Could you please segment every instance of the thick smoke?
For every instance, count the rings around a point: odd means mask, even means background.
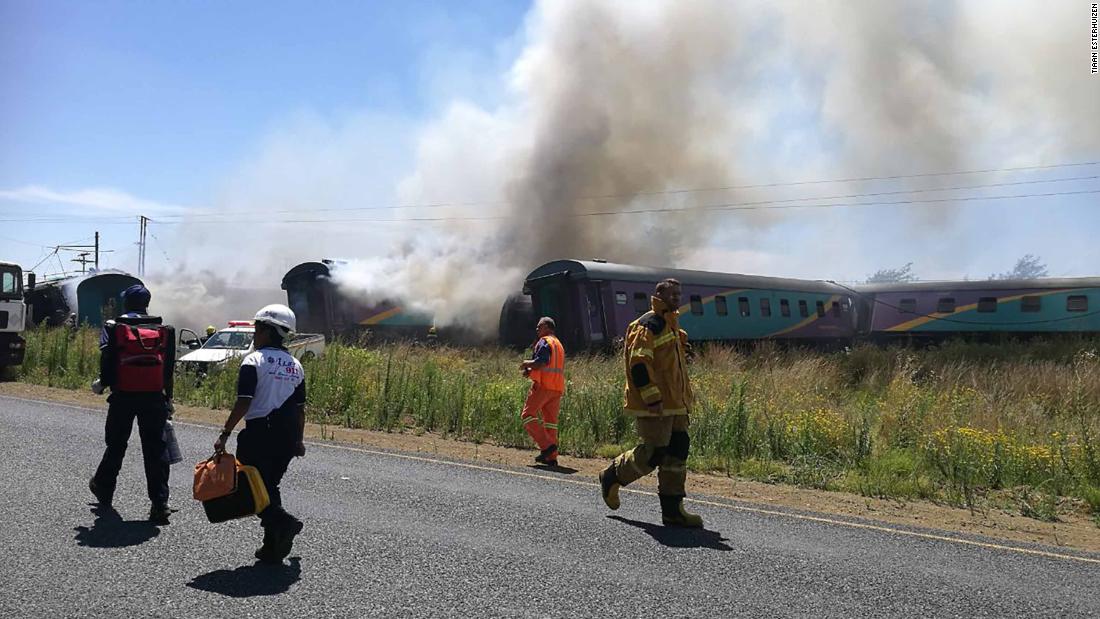
[[[492,319],[476,326],[493,327],[503,298],[520,287],[522,274],[544,262],[560,258],[595,258],[646,264],[670,264],[707,237],[704,217],[693,211],[593,216],[608,211],[678,208],[700,205],[700,195],[663,193],[683,187],[721,187],[733,184],[729,139],[733,132],[730,99],[737,87],[735,58],[741,48],[736,19],[726,2],[669,3],[644,7],[573,1],[540,4],[528,26],[529,44],[510,70],[511,99],[493,113],[477,113],[459,103],[422,136],[418,169],[402,186],[404,198],[413,203],[445,200],[447,190],[484,199],[489,204],[479,211],[458,207],[444,212],[456,217],[451,226],[402,247],[393,257],[356,263],[337,271],[337,283],[377,300],[381,290],[401,292],[434,310],[443,323],[472,316]],[[493,219],[472,222],[463,218],[472,213]],[[471,126],[484,129],[472,135]]]
[[[229,193],[228,210],[275,205],[311,217],[311,209],[380,203],[435,206],[366,213],[387,221],[304,227],[297,225],[232,243],[262,261],[280,247],[281,268],[298,259],[357,258],[335,272],[336,282],[368,303],[403,297],[406,305],[434,312],[439,324],[458,322],[491,330],[504,297],[519,288],[524,273],[548,259],[597,257],[624,262],[746,272],[761,264],[795,276],[826,277],[879,269],[869,244],[881,239],[900,263],[926,252],[930,228],[948,222],[952,207],[714,212],[692,206],[954,185],[961,179],[932,177],[873,186],[861,183],[682,192],[676,190],[799,180],[982,169],[1093,159],[1100,153],[1100,83],[1088,75],[1086,7],[1063,2],[1040,8],[1025,2],[943,2],[919,6],[873,2],[607,2],[563,0],[535,4],[522,35],[523,46],[491,105],[460,99],[449,102],[417,134],[410,164],[390,155],[411,127],[406,118],[391,128],[369,115],[344,125],[313,120],[306,129],[272,140]],[[955,225],[931,237],[959,247],[968,232]],[[797,227],[798,237],[776,238],[777,222]],[[965,268],[965,255],[952,249],[953,268]],[[600,211],[663,211],[593,216]],[[996,174],[961,180],[995,182]],[[285,269],[267,274],[275,286]]]
[[[183,269],[176,273],[152,273],[143,279],[152,292],[150,312],[163,318],[166,323],[174,325],[177,329],[188,328],[200,333],[209,324],[219,329],[224,328],[228,320],[249,320],[262,306],[273,303],[286,303],[286,296],[277,286],[267,287],[245,288],[231,283],[229,279],[211,270],[202,270],[189,276]]]

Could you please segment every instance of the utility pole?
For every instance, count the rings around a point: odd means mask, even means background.
[[[142,215],[139,218],[140,229],[138,247],[139,245],[138,268],[138,273],[140,277],[144,277],[145,269],[146,239],[147,225],[149,220],[146,216]]]
[[[81,264],[81,274],[87,274],[87,264],[93,264],[97,271],[99,267],[99,257],[101,253],[110,253],[114,250],[100,250],[100,241],[98,230],[95,234],[95,241],[94,245],[60,245],[55,247],[55,253],[59,251],[64,251],[77,253],[77,257],[70,260]]]
[[[81,267],[81,274],[86,274],[87,270],[87,264],[90,262],[94,262],[94,260],[89,258],[90,252],[80,252],[77,257],[70,261],[80,263]]]

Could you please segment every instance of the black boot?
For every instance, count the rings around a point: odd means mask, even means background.
[[[169,517],[172,512],[171,508],[166,504],[153,504],[150,509],[149,517],[149,521],[159,525],[169,525]]]
[[[98,485],[94,476],[89,481],[89,489],[95,497],[100,507],[111,507],[113,495],[113,493],[107,492]]]
[[[304,526],[302,522],[292,517],[288,517],[288,521],[281,530],[278,542],[274,547],[274,554],[280,561],[288,556],[291,552],[294,538],[301,532]]]
[[[541,451],[539,455],[535,457],[536,463],[544,464],[550,466],[557,466],[557,459],[555,458],[551,459],[549,456],[556,453],[558,448],[556,444],[552,444]]]
[[[669,495],[659,494],[662,512],[662,521],[665,526],[673,526],[691,528],[703,528],[703,521],[701,517],[695,514],[690,513],[684,510],[683,505],[684,495]]]
[[[254,552],[254,556],[263,563],[274,563],[281,562],[281,557],[277,556],[277,547],[281,537],[274,527],[264,527],[264,533],[262,546]]]
[[[620,506],[619,489],[622,485],[618,479],[614,463],[613,461],[606,469],[599,474],[599,478],[602,497],[606,505],[613,510],[617,510]]]

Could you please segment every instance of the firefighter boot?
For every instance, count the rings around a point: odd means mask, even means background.
[[[670,526],[692,528],[703,528],[703,523],[702,518],[698,515],[690,513],[684,510],[683,503],[684,495],[667,495],[661,494],[659,496],[662,512],[662,521],[665,526]]]
[[[616,510],[620,507],[619,490],[622,484],[619,482],[614,463],[612,463],[603,471],[599,475],[602,497],[606,505],[612,510]]]

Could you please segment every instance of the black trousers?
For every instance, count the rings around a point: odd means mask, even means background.
[[[149,499],[155,505],[166,505],[169,497],[168,481],[170,468],[164,433],[168,413],[164,398],[161,394],[138,394],[116,393],[110,396],[105,428],[106,449],[94,477],[97,484],[103,491],[113,495],[135,419],[137,419]]]
[[[281,528],[298,521],[295,517],[284,510],[281,499],[280,483],[293,457],[298,438],[297,420],[294,415],[276,412],[266,417],[247,421],[245,429],[237,435],[237,459],[243,464],[254,466],[259,471],[269,496],[270,505],[258,515],[264,528]]]

